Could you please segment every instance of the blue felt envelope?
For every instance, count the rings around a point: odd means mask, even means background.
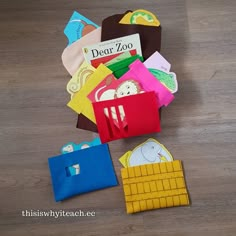
[[[102,145],[94,146],[89,148],[76,151],[70,153],[52,157],[48,159],[49,167],[51,175],[52,182],[55,200],[60,201],[75,195],[118,185],[117,179],[114,170],[107,143]],[[71,174],[68,168],[72,166],[76,166],[78,170],[78,173]]]

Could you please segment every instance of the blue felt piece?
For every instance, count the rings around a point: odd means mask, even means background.
[[[64,30],[64,34],[67,36],[69,43],[68,41],[68,45],[69,45],[76,41],[82,37],[83,37],[86,32],[90,31],[94,28],[95,29],[99,27],[99,26],[84,16],[79,13],[75,11],[74,11],[69,21]],[[88,30],[88,26],[86,30],[86,26],[90,25]]]
[[[117,179],[114,170],[107,143],[102,145],[99,145],[69,153],[49,158],[48,160],[51,176],[55,200],[56,201],[60,201],[73,196],[76,195],[92,191],[110,187],[118,185]],[[68,168],[79,163],[80,172],[78,175],[68,176],[67,172]]]

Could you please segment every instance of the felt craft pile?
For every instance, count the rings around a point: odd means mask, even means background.
[[[160,23],[156,16],[148,11],[141,9],[134,11],[128,11],[123,14],[113,15],[103,20],[102,28],[75,11],[64,30],[69,42],[62,55],[63,64],[72,77],[67,85],[67,90],[70,95],[70,99],[67,105],[78,114],[77,128],[98,132],[99,137],[90,142],[84,142],[80,144],[68,143],[61,148],[62,155],[49,158],[49,163],[55,199],[57,201],[82,193],[113,186],[118,184],[113,167],[107,142],[119,139],[156,132],[160,132],[159,108],[170,105],[174,98],[173,94],[178,91],[178,86],[175,73],[170,72],[170,63],[159,53],[161,44],[161,28]],[[165,147],[154,139],[148,139],[147,141],[126,153],[119,160],[124,167],[121,172],[124,189],[127,213],[132,213],[146,210],[190,204],[185,184],[181,161],[173,161],[173,157]]]

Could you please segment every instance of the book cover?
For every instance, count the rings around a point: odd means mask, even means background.
[[[140,38],[139,34],[133,34],[131,35],[114,39],[102,42],[92,45],[83,48],[82,50],[86,61],[96,68],[97,67],[98,67],[100,63],[106,63],[116,57],[125,52],[129,52],[132,56],[137,54],[141,56],[142,56],[141,46],[140,42]]]

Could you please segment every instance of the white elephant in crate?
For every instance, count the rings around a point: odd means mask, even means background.
[[[140,165],[158,163],[164,162],[173,161],[173,158],[169,151],[165,148],[166,147],[157,141],[158,140],[152,139],[148,139],[147,141],[143,143],[136,147],[133,151],[129,151],[126,153],[119,159],[121,163],[122,163],[124,167],[128,167]]]

